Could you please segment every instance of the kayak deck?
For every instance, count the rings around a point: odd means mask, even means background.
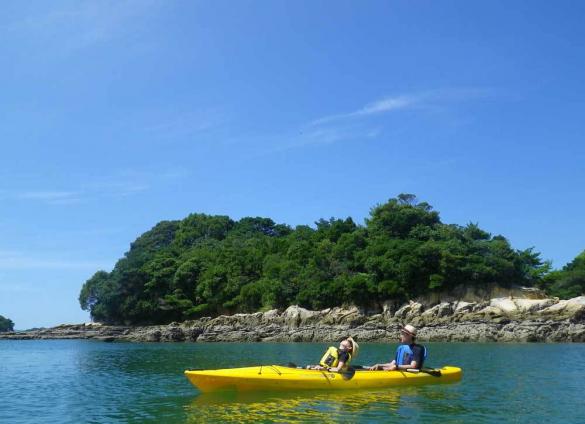
[[[290,390],[306,390],[323,389],[332,390],[355,389],[370,389],[392,387],[396,386],[450,383],[459,381],[463,375],[460,367],[446,366],[431,374],[424,372],[413,373],[406,371],[380,371],[358,370],[354,372],[340,373],[326,371],[292,368],[275,365],[265,365],[252,367],[211,370],[188,370],[184,373],[191,383],[203,392],[207,392],[223,390],[250,391],[259,390],[277,391]]]

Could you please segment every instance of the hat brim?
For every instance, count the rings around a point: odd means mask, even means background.
[[[413,337],[416,337],[416,333],[413,333],[403,328],[399,331],[402,333],[408,334],[409,335]]]

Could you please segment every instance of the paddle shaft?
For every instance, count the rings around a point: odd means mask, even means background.
[[[439,376],[441,375],[441,371],[436,369],[427,368],[419,369],[411,369],[413,368],[404,370],[402,369],[397,369],[393,371],[398,371],[414,373],[418,373],[420,372],[429,374],[435,376]],[[365,369],[369,370],[370,366],[358,365],[353,365],[352,368],[357,369]]]

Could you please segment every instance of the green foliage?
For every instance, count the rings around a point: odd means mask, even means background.
[[[295,303],[313,309],[353,304],[365,307],[378,307],[386,300],[402,301],[432,291],[448,290],[458,285],[480,286],[493,283],[508,286],[512,284],[543,285],[551,264],[541,262],[539,254],[530,249],[523,251],[514,250],[503,236],[492,236],[473,222],[464,227],[442,223],[437,212],[428,204],[418,202],[415,196],[404,194],[373,208],[364,226],[358,225],[351,219],[319,219],[314,227],[277,224],[268,218],[250,217],[235,221],[228,217],[193,214],[183,220],[162,222],[138,238],[110,272],[98,271],[82,287],[79,299],[82,308],[90,311],[93,319],[104,322],[133,324],[164,323],[209,315],[283,308]],[[575,276],[566,287],[574,288]]]
[[[560,270],[552,272],[544,277],[541,281],[540,286],[544,288],[551,295],[566,299],[579,296],[585,294],[585,251],[582,251],[575,259]]]
[[[3,317],[5,316],[0,315],[0,332],[6,332],[13,331],[14,329],[14,324],[10,319]]]

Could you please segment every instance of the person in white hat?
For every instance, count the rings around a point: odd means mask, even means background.
[[[398,370],[398,371],[410,369],[421,369],[426,357],[426,349],[424,346],[416,344],[415,342],[417,331],[415,327],[411,325],[405,325],[400,331],[400,340],[401,344],[398,346],[394,360],[389,363],[380,364],[376,364],[369,368],[371,370],[384,370],[391,371]]]

